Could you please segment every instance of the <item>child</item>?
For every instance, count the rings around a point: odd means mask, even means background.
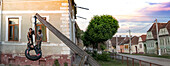
[[[28,40],[28,45],[29,43],[32,48],[33,46],[33,36],[34,32],[31,27],[30,29],[29,27],[29,31],[27,36]],[[28,48],[28,47],[27,46],[27,48]]]
[[[38,49],[41,49],[41,44],[43,35],[41,30],[38,30],[37,38],[36,42],[37,41],[36,45],[38,46]]]

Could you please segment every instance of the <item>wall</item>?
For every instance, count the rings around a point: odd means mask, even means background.
[[[170,36],[161,36],[160,39],[160,47],[162,51],[160,52],[163,54],[170,54]]]
[[[119,45],[120,47],[120,52],[124,53],[124,45]]]
[[[155,40],[148,40],[146,41],[147,53],[152,54],[157,54],[157,49],[156,46],[157,48],[156,43],[158,41]]]
[[[26,36],[29,28],[32,27],[32,29],[34,24],[33,17],[36,14],[34,13],[38,13],[42,16],[46,16],[49,17],[49,22],[60,31],[69,38],[70,37],[69,28],[69,17],[68,4],[68,0],[55,0],[57,1],[51,0],[13,0],[4,0],[3,4],[3,8],[2,25],[2,37],[1,35],[2,40],[2,44],[0,44],[0,51],[1,51],[3,56],[0,57],[3,58],[12,56],[17,60],[18,57],[21,58],[25,58],[24,53],[24,52],[26,48],[27,40]],[[46,57],[51,58],[54,60],[56,59],[64,59],[60,57],[64,55],[68,56],[66,58],[66,59],[70,59],[70,49],[52,33],[48,30],[47,31],[48,38],[47,36],[48,42],[43,42],[42,45],[42,50],[43,56],[42,58],[46,59]],[[21,39],[18,41],[8,41],[7,35],[8,37],[8,30],[5,28],[9,27],[7,25],[7,17],[9,16],[17,16],[21,17],[21,26],[20,30],[21,34],[20,35]],[[6,59],[1,59],[2,61],[4,60],[3,64],[4,63],[9,63],[9,61],[4,61],[7,60],[8,60],[8,58]],[[18,62],[19,62],[23,62],[18,60],[18,61],[15,61],[14,65],[15,64]],[[17,58],[15,58],[16,56]],[[60,60],[62,61],[64,60]],[[19,63],[21,64],[23,63]],[[55,56],[56,55],[58,56]]]

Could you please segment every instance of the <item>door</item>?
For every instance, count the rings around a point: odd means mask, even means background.
[[[138,50],[137,46],[135,46],[136,50],[136,55],[138,53],[137,48]]]

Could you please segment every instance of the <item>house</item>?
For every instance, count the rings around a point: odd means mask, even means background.
[[[35,19],[34,18],[35,13],[39,13],[42,17],[50,23],[56,28],[69,38],[74,42],[75,42],[75,34],[73,18],[75,18],[76,14],[76,8],[73,6],[75,5],[74,0],[1,0],[1,11],[0,17],[1,15],[0,22],[0,43],[1,59],[1,64],[5,64],[22,65],[31,65],[37,66],[35,65],[51,66],[53,65],[55,60],[57,59],[59,62],[61,66],[63,66],[64,63],[68,63],[69,66],[71,66],[70,49],[60,40],[42,24],[37,20],[37,24],[38,25],[34,26]],[[34,28],[36,27],[42,30],[43,35],[42,50],[43,55],[41,59],[37,61],[31,61],[27,59],[26,58],[24,53],[27,46],[27,37],[28,29],[30,28]]]
[[[138,43],[139,37],[135,36],[133,36],[131,42],[131,51],[132,53],[136,53],[137,54],[139,50],[139,46]]]
[[[164,54],[170,54],[170,22],[169,20],[166,24],[165,26],[164,24],[164,26],[160,28],[159,34],[160,42],[161,53]]]
[[[147,46],[146,50],[147,48],[147,53],[152,54],[158,54],[158,48],[157,37],[156,28],[156,24],[155,22],[147,32],[146,43],[146,48]],[[167,24],[165,23],[158,23],[158,30],[159,32],[161,28]]]
[[[114,49],[111,42],[111,39],[110,39],[106,41],[105,40],[106,47],[106,51],[113,52],[113,48]]]
[[[129,53],[129,39],[131,39],[127,36],[122,40],[122,43],[121,41],[119,45],[120,47],[120,53]]]
[[[145,41],[146,43],[146,35],[142,35],[139,37],[138,44],[138,53],[140,54],[144,54],[147,50],[146,51],[146,46]]]
[[[121,35],[118,37],[112,37],[111,41],[110,39],[112,45],[114,49],[114,52],[118,52],[116,51],[121,52],[120,49],[120,45],[119,44],[123,41],[125,37],[121,37]],[[116,42],[117,40],[117,44]]]

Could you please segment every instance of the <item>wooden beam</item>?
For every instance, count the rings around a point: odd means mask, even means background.
[[[88,63],[93,66],[100,66],[97,62],[97,61],[92,58],[94,57],[92,57],[86,53],[86,52],[81,49],[74,43],[68,38],[64,35],[57,29],[52,25],[41,17],[37,12],[36,15],[35,15],[39,21],[43,24],[56,36],[64,43],[74,52],[76,53],[81,57],[88,56],[87,60],[87,64]]]

